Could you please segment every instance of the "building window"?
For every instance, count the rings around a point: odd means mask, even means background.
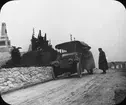
[[[0,46],[4,46],[5,45],[5,41],[0,41]]]
[[[8,45],[10,46],[10,41],[8,41]]]

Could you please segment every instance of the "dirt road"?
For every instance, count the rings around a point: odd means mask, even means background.
[[[112,105],[121,101],[125,98],[126,94],[126,70],[113,70],[111,69],[107,71],[107,74],[101,74],[102,71],[96,69],[93,75],[88,75],[86,72],[84,73],[82,78],[79,78],[75,75],[68,78],[61,79],[55,80],[41,84],[37,85],[24,89],[19,90],[14,92],[3,95],[2,96],[5,101],[13,105]]]

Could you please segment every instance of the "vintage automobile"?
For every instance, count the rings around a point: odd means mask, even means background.
[[[89,74],[93,74],[93,69],[95,68],[95,64],[93,56],[91,51],[88,51],[92,48],[89,45],[83,42],[79,41],[69,41],[71,42],[67,42],[56,45],[55,47],[59,52],[58,56],[57,54],[57,59],[55,61],[51,62],[52,68],[53,66],[53,77],[56,78],[57,78],[57,76],[61,75],[61,74],[69,72],[69,75],[76,73],[77,73],[80,78],[82,76],[82,72],[84,72],[85,68]]]

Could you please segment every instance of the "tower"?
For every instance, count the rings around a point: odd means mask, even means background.
[[[46,42],[47,39],[46,32],[45,35],[44,39]]]
[[[11,47],[11,44],[7,34],[6,23],[2,23],[1,31],[0,42],[0,52],[9,52]]]
[[[34,27],[33,29],[33,35],[32,33],[33,37],[35,34]]]
[[[72,42],[72,34],[70,34],[70,39]]]

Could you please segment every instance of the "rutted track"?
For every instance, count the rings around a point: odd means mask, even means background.
[[[102,105],[110,105],[115,104],[115,91],[120,89],[124,91],[125,92],[126,90],[126,75],[126,71],[118,70],[109,70],[108,69],[107,74],[101,74],[102,71],[98,70],[95,70],[95,72],[93,75],[89,75],[86,73],[84,73],[82,78],[79,78],[75,75],[69,78],[55,80],[42,84],[41,84],[24,89],[20,90],[10,93],[6,94],[2,96],[5,101],[13,105]],[[123,99],[126,95],[126,93],[125,95],[121,97]]]

